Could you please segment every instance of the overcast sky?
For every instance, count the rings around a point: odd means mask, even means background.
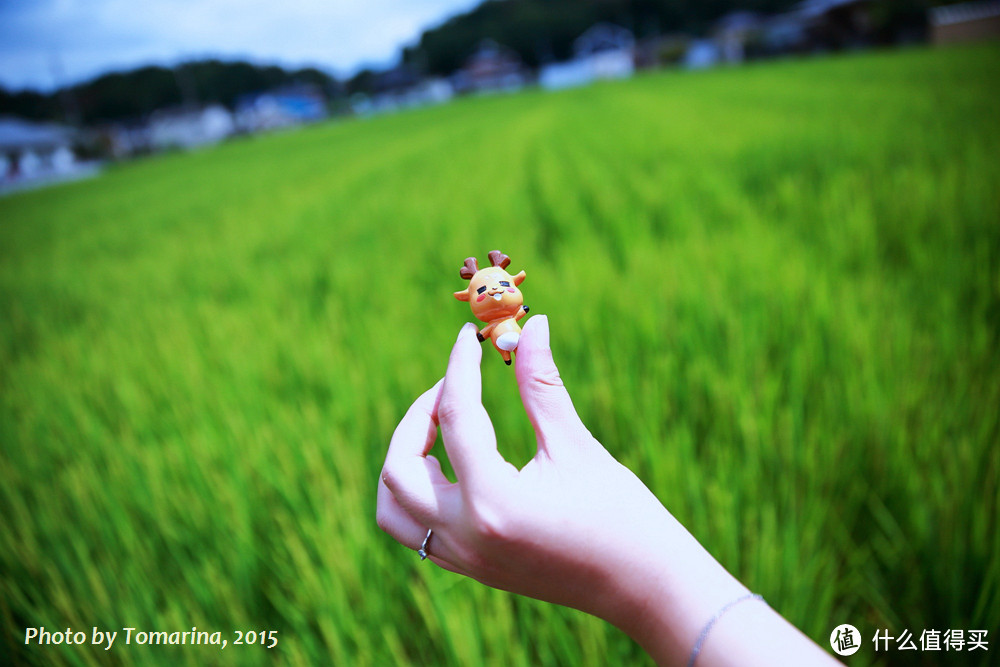
[[[440,23],[448,17],[476,6],[478,0],[0,0],[0,84],[10,89],[31,88],[49,90],[103,73],[148,64],[173,64],[181,60],[209,57],[244,59],[293,67],[316,66],[343,77],[365,64],[385,65],[392,60],[403,46],[415,42],[422,30]]]

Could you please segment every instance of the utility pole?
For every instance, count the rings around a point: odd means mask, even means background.
[[[49,59],[50,69],[64,118],[65,122],[73,126],[81,126],[82,118],[79,107],[71,86],[67,82],[64,86],[65,75],[58,52],[52,52]]]
[[[186,68],[184,64],[179,64],[172,69],[176,82],[181,93],[182,103],[183,107],[187,110],[193,110],[197,108],[198,104],[197,90],[191,74]]]

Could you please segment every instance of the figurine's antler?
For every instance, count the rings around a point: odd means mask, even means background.
[[[509,257],[498,250],[493,250],[488,253],[489,258],[492,266],[499,267],[504,269],[509,265],[511,261]]]
[[[478,270],[478,263],[476,257],[470,257],[465,260],[464,266],[460,270],[460,277],[467,280],[470,280]]]

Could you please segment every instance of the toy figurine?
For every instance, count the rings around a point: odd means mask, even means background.
[[[488,323],[476,334],[481,342],[489,337],[507,365],[511,365],[511,353],[518,345],[521,329],[517,322],[530,310],[523,304],[523,295],[517,287],[526,278],[523,270],[512,277],[505,269],[510,263],[510,258],[496,249],[488,253],[491,266],[479,270],[477,259],[473,257],[467,258],[460,272],[460,277],[471,281],[468,289],[453,293],[457,299],[469,302],[473,313],[478,319]]]

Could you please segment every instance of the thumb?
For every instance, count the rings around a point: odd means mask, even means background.
[[[551,455],[557,454],[558,448],[579,442],[582,437],[590,437],[588,431],[579,418],[554,363],[549,343],[549,329],[547,317],[543,315],[536,315],[525,324],[517,349],[516,360],[516,377],[523,404],[536,432],[540,449]]]

